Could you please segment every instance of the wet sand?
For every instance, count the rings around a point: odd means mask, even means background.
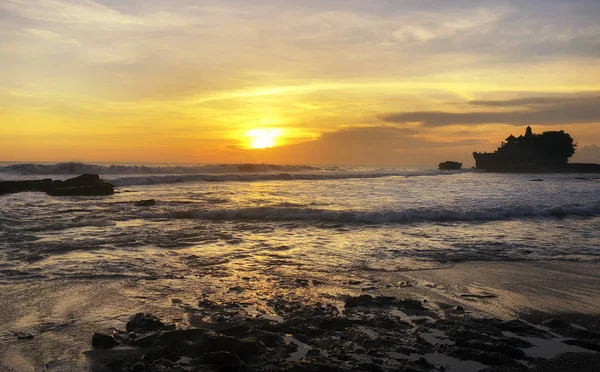
[[[426,297],[442,301],[457,303],[492,316],[507,319],[529,312],[569,313],[600,314],[600,265],[596,263],[550,262],[465,262],[445,269],[424,271],[407,272],[399,274],[408,282],[416,285],[409,290]],[[393,280],[398,274],[394,273],[390,277],[383,275],[386,280]]]
[[[20,284],[2,284],[0,288],[0,370],[31,371],[43,369],[59,371],[84,370],[105,371],[109,360],[135,361],[148,350],[132,349],[127,342],[113,350],[92,349],[91,341],[93,333],[115,328],[120,336],[125,334],[124,325],[133,314],[140,312],[155,314],[166,323],[182,329],[192,326],[221,331],[234,324],[244,324],[252,334],[268,332],[281,336],[283,344],[276,343],[263,353],[274,368],[302,370],[333,361],[349,370],[365,368],[429,370],[480,370],[484,368],[520,369],[523,365],[542,365],[539,357],[550,358],[564,352],[583,353],[583,363],[592,364],[597,358],[591,349],[600,342],[596,337],[600,329],[600,265],[595,263],[545,262],[467,262],[432,270],[395,272],[377,271],[309,275],[277,269],[252,273],[211,268],[195,276],[160,278],[149,280],[58,280]],[[481,353],[481,345],[493,345],[499,350],[519,339],[527,361],[515,362],[501,353],[491,360]],[[472,346],[461,331],[470,328],[481,337]],[[513,323],[506,322],[519,318],[528,322]],[[513,347],[506,352],[521,355]],[[310,331],[310,326],[319,328],[319,332]],[[563,341],[580,340],[571,345]],[[504,364],[494,366],[484,361]],[[479,321],[493,317],[495,321]]]

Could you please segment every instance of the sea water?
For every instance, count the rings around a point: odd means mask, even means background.
[[[219,266],[225,271],[255,272],[285,267],[288,273],[335,273],[363,270],[399,271],[443,267],[460,261],[483,260],[549,260],[600,261],[600,180],[597,176],[569,174],[497,174],[469,170],[446,172],[429,169],[416,169],[250,165],[157,166],[65,163],[54,165],[17,164],[0,166],[0,180],[46,178],[65,179],[85,172],[98,173],[116,186],[116,194],[105,197],[54,197],[41,193],[23,193],[0,196],[0,284],[55,279],[141,279],[193,275],[200,267]],[[154,206],[135,205],[137,201],[155,199]]]

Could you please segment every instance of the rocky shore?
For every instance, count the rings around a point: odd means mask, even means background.
[[[43,192],[53,196],[97,196],[110,195],[114,194],[114,185],[105,181],[101,180],[97,174],[84,174],[80,176],[62,181],[49,179],[37,180],[13,181],[0,181],[0,195],[23,192]]]
[[[435,371],[545,371],[548,366],[566,363],[561,371],[583,371],[596,365],[600,348],[600,324],[594,329],[574,326],[568,321],[539,314],[532,321],[479,318],[463,307],[412,299],[400,299],[388,296],[372,296],[367,294],[347,298],[342,309],[331,304],[291,301],[274,298],[269,303],[278,316],[250,312],[247,304],[236,302],[217,302],[206,299],[200,300],[195,311],[198,324],[181,329],[175,324],[167,324],[154,315],[143,313],[134,314],[122,329],[112,329],[96,332],[92,338],[92,345],[98,353],[104,353],[104,367],[114,371],[382,371],[401,371],[410,372]],[[549,362],[540,346],[573,354],[564,354],[556,362]],[[568,369],[572,362],[569,355],[580,363],[576,369]]]

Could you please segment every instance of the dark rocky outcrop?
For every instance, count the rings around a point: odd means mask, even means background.
[[[51,188],[46,192],[50,195],[57,196],[91,196],[110,195],[114,194],[114,186],[111,184],[100,179],[99,175],[91,174],[83,174],[83,175],[63,181],[53,181]]]
[[[460,170],[462,167],[462,163],[453,161],[445,161],[447,162],[443,162],[438,165],[440,171],[441,170]]]
[[[47,179],[39,180],[15,181],[0,181],[0,195],[23,192],[44,192],[53,196],[101,196],[114,194],[114,186],[110,183],[101,180],[99,176],[95,174],[85,174],[64,181]]]
[[[527,127],[525,134],[518,137],[510,135],[494,153],[473,153],[476,163],[476,168],[494,172],[517,172],[540,173],[600,173],[600,164],[576,163],[568,163],[568,161],[575,152],[576,146],[572,137],[564,131],[548,131],[541,134],[533,133],[531,127]]]
[[[51,188],[52,184],[52,179],[44,179],[42,180],[37,180],[15,181],[0,181],[0,195],[7,194],[23,192],[46,192]]]
[[[427,301],[383,296],[360,295],[348,297],[342,310],[331,304],[296,301],[274,298],[268,301],[269,308],[281,316],[280,320],[265,318],[247,311],[247,307],[238,301],[202,299],[194,311],[202,320],[199,328],[192,326],[177,329],[173,324],[166,324],[154,315],[142,313],[135,314],[127,323],[125,331],[112,329],[108,332],[94,334],[93,345],[95,349],[112,347],[116,344],[125,346],[111,352],[115,359],[110,364],[111,370],[125,372],[143,371],[154,372],[172,371],[192,372],[241,371],[267,372],[284,371],[340,371],[344,372],[381,371],[421,372],[446,370],[437,356],[456,358],[452,370],[461,370],[461,361],[481,363],[484,371],[530,371],[544,371],[548,369],[535,369],[543,360],[529,356],[528,349],[535,347],[528,339],[538,338],[557,343],[562,339],[544,329],[519,319],[505,320],[470,316],[465,310],[449,304],[437,303],[432,308]],[[569,335],[569,339],[561,342],[598,352],[600,341],[595,328],[586,331],[585,337],[577,335],[582,329],[574,327],[568,322],[547,319],[548,314],[543,314],[537,322],[551,328],[560,335]],[[594,371],[598,369],[564,368],[556,371]],[[597,366],[592,359],[577,366]],[[94,350],[95,355],[107,356],[102,350]]]

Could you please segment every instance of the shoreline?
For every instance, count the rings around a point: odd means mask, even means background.
[[[0,323],[4,325],[0,338],[4,350],[0,356],[0,365],[7,370],[27,371],[49,365],[58,370],[78,369],[100,371],[104,358],[92,363],[99,350],[92,349],[90,341],[93,334],[108,328],[121,329],[129,317],[138,312],[157,314],[164,322],[183,329],[191,325],[206,325],[206,310],[202,305],[210,304],[219,311],[229,309],[232,316],[280,321],[294,315],[286,310],[290,304],[308,309],[318,303],[336,307],[345,318],[348,299],[369,296],[376,299],[382,296],[420,301],[425,308],[423,316],[439,321],[458,315],[456,328],[478,324],[480,318],[493,318],[503,321],[522,319],[529,321],[543,321],[551,318],[560,319],[595,332],[600,331],[600,274],[599,263],[567,262],[488,262],[461,262],[451,267],[424,271],[392,272],[359,271],[350,277],[288,277],[281,273],[261,278],[258,272],[251,278],[219,278],[218,273],[197,278],[176,278],[134,282],[128,280],[48,282],[23,285],[3,285],[0,303],[5,310],[0,317]],[[413,332],[395,335],[404,342],[416,343],[423,355],[437,350],[434,345],[423,345],[417,334],[426,333],[424,327],[436,334],[437,324],[413,324]],[[366,306],[373,319],[388,318],[391,307],[401,312],[397,322],[411,323],[410,311],[399,306],[377,306]],[[18,332],[24,335],[30,334],[34,339],[17,339]],[[563,349],[582,351],[574,346]],[[456,308],[460,314],[452,314]]]

